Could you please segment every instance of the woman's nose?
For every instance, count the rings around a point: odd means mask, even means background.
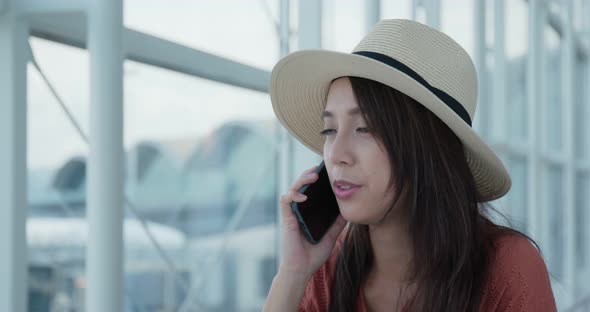
[[[328,147],[328,158],[331,163],[335,165],[350,165],[353,163],[354,159],[349,140],[343,136],[339,136],[337,135],[334,141],[328,144],[327,149]]]

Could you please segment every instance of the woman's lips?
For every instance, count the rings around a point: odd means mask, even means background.
[[[337,180],[338,181],[334,181],[332,188],[334,190],[334,194],[337,198],[342,200],[349,199],[362,187],[359,185],[354,184],[347,181]],[[342,186],[347,186],[351,188],[345,189],[339,188]]]

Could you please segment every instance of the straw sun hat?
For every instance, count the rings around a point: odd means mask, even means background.
[[[351,54],[324,50],[307,50],[295,52],[283,58],[273,68],[270,81],[270,94],[274,112],[284,127],[304,145],[322,156],[324,141],[320,133],[323,128],[322,113],[325,107],[327,94],[332,81],[337,78],[347,76],[366,78],[389,86],[411,97],[431,111],[447,125],[463,143],[468,164],[474,177],[481,202],[496,199],[507,193],[511,185],[510,177],[501,161],[471,127],[477,100],[477,76],[472,60],[461,46],[445,34],[415,21],[394,19],[380,21],[371,32],[364,37]]]

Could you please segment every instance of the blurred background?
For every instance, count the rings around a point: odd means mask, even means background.
[[[513,186],[508,195],[492,204],[509,217],[512,225],[537,240],[550,271],[553,289],[560,311],[590,311],[590,153],[590,60],[590,0],[199,0],[0,0],[0,311],[54,312],[59,311],[261,311],[280,259],[278,198],[300,172],[322,161],[287,134],[274,117],[268,93],[269,72],[281,57],[295,50],[320,48],[349,52],[379,19],[400,18],[419,20],[445,32],[462,45],[475,61],[479,79],[479,100],[474,127],[501,157],[512,176]]]

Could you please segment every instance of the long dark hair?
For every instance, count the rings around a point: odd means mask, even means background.
[[[368,126],[388,154],[392,169],[390,185],[396,193],[396,202],[404,194],[404,205],[413,251],[410,279],[415,286],[414,291],[404,305],[410,311],[476,311],[479,307],[494,239],[498,234],[509,233],[527,236],[513,229],[495,224],[490,220],[490,205],[477,202],[479,197],[473,176],[468,166],[461,141],[443,122],[427,109],[408,96],[390,87],[371,80],[355,77],[349,77],[355,97]],[[342,248],[337,259],[330,306],[330,312],[354,311],[360,289],[372,267],[373,255],[367,226],[349,223]],[[395,206],[395,201],[389,211]]]

